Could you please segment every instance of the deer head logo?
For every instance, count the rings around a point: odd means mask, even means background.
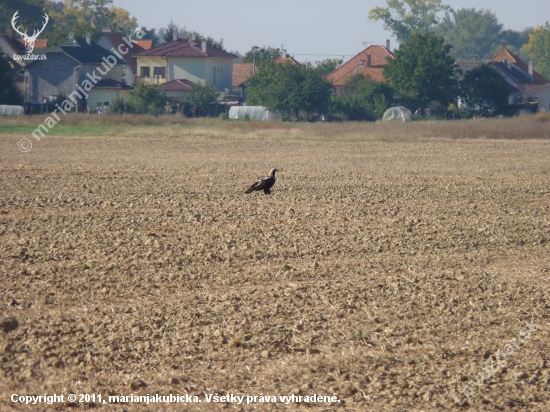
[[[18,30],[19,26],[16,27],[16,21],[19,16],[17,10],[13,16],[11,23],[14,30],[19,34],[20,34],[25,42],[25,45],[27,54],[31,54],[33,52],[36,40],[45,28],[49,20],[48,14],[44,13],[45,20],[42,28],[38,31],[34,30],[32,37],[27,35],[27,29],[24,33]]]

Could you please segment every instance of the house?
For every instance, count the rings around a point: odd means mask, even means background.
[[[28,63],[24,69],[25,75],[24,97],[30,112],[34,111],[32,106],[54,101],[61,96],[67,96],[74,104],[74,110],[85,111],[87,104],[88,92],[103,79],[110,79],[122,84],[124,62],[99,45],[92,43],[89,37],[85,40],[81,39],[72,39],[66,44],[53,48],[42,50],[46,58]],[[118,93],[114,92],[110,96],[116,97]],[[103,98],[103,102],[109,101]]]
[[[254,73],[255,69],[253,63],[233,63],[232,84],[232,93],[241,97],[242,101],[246,101],[246,82]]]
[[[233,60],[238,57],[221,49],[208,45],[206,41],[198,42],[193,39],[179,39],[175,36],[173,41],[152,48],[136,54],[138,76],[137,81],[147,84],[162,84],[176,80],[186,80],[197,84],[214,86],[220,91],[232,88],[232,80]]]
[[[479,61],[469,62],[465,62],[461,61],[457,62],[463,74],[478,67],[485,64],[496,69],[510,86],[512,91],[509,97],[508,112],[509,115],[524,113],[534,113],[542,111],[550,111],[550,84],[548,80],[534,69],[532,62],[526,63],[504,46],[499,52],[485,63]]]
[[[111,102],[118,98],[127,98],[130,91],[133,90],[133,87],[123,82],[117,81],[110,78],[99,80],[92,89],[88,91],[87,108],[90,112],[95,112],[99,108],[102,110],[108,110]]]
[[[489,58],[488,64],[496,68],[503,76],[508,83],[515,89],[509,97],[509,115],[523,113],[534,113],[542,111],[550,111],[550,81],[540,74],[534,69],[532,61],[527,64],[516,55],[503,46],[502,50],[490,59]]]
[[[387,59],[394,58],[393,54],[389,49],[390,45],[388,39],[386,46],[372,45],[368,47],[326,76],[327,80],[333,84],[333,93],[340,94],[343,86],[350,78],[357,74],[362,74],[367,75],[377,81],[384,81],[383,71],[384,67],[387,63]]]
[[[189,80],[181,79],[171,80],[160,85],[160,89],[163,90],[168,98],[169,103],[173,113],[177,112],[184,107],[182,104],[186,94],[190,92],[195,84]]]
[[[16,79],[16,83],[22,95],[24,95],[25,88],[23,69],[30,61],[19,58],[17,57],[26,55],[25,41],[18,36],[14,36],[12,27],[6,29],[6,34],[0,34],[0,48],[8,58],[14,75]],[[36,39],[35,45],[35,49],[42,49],[48,47],[48,41],[45,39]],[[39,54],[35,52],[34,54]]]
[[[138,74],[137,69],[137,58],[133,55],[150,49],[152,45],[152,40],[131,40],[132,47],[130,52],[121,56],[126,64],[123,70],[123,79],[126,84],[131,85],[135,85],[135,78]],[[109,29],[103,29],[102,33],[95,43],[112,53],[114,48],[115,51],[121,46],[124,50],[129,48],[123,36],[122,31],[114,32]]]

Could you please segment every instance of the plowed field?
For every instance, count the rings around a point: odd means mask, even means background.
[[[550,410],[550,276],[550,142],[546,140],[453,140],[445,138],[395,141],[338,141],[277,137],[260,131],[252,136],[207,129],[178,137],[85,137],[51,136],[25,154],[16,149],[20,136],[0,135],[0,410],[72,410],[96,408],[101,411],[320,410],[331,411]],[[67,394],[136,395],[191,395],[201,403],[151,403],[67,402]],[[280,169],[271,195],[244,194],[244,190],[272,167]],[[12,402],[10,396],[65,394],[64,403],[26,405]],[[258,396],[249,403],[207,402],[206,395]],[[335,396],[336,402],[311,402],[312,395]],[[285,404],[279,397],[293,394],[298,401]]]

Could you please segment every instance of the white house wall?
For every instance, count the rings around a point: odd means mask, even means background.
[[[90,111],[96,111],[99,102],[102,106],[106,102],[111,102],[115,99],[119,97],[127,98],[129,91],[127,90],[105,89],[93,89],[88,92],[89,96],[87,100],[87,105]]]
[[[208,85],[213,84],[219,91],[224,91],[226,88],[230,90],[232,89],[232,81],[233,59],[225,59],[209,58],[206,62],[205,70],[206,76],[206,82]]]
[[[204,85],[205,83],[204,75],[205,71],[205,58],[183,58],[171,57],[169,60],[168,71],[169,81],[179,79],[185,79],[195,83]]]

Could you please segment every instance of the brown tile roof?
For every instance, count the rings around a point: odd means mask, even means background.
[[[136,54],[138,56],[155,56],[178,57],[213,57],[234,59],[238,57],[221,49],[207,45],[206,48],[206,52],[203,52],[201,42],[194,41],[190,39],[177,39],[177,40],[163,44]]]
[[[526,73],[529,73],[529,66],[516,55],[503,46],[502,50],[490,59],[489,58],[489,62],[499,63],[505,60],[509,61]],[[550,82],[535,70],[533,72],[533,84],[544,84]]]
[[[394,58],[393,53],[389,51],[386,47],[378,45],[371,45],[325,77],[335,86],[343,86],[354,74],[361,74],[368,75],[377,81],[384,81],[383,72],[383,68],[387,62],[386,58]],[[370,54],[370,67],[368,63],[369,57]]]
[[[136,44],[142,48],[143,50],[147,50],[151,49],[153,41],[154,40],[132,40],[132,42]]]
[[[248,78],[252,76],[253,72],[253,64],[249,63],[233,63],[232,86],[235,87],[241,87],[245,83]]]
[[[191,91],[193,86],[195,85],[195,83],[189,80],[185,79],[177,79],[165,83],[161,85],[160,86],[161,89],[165,91]]]

